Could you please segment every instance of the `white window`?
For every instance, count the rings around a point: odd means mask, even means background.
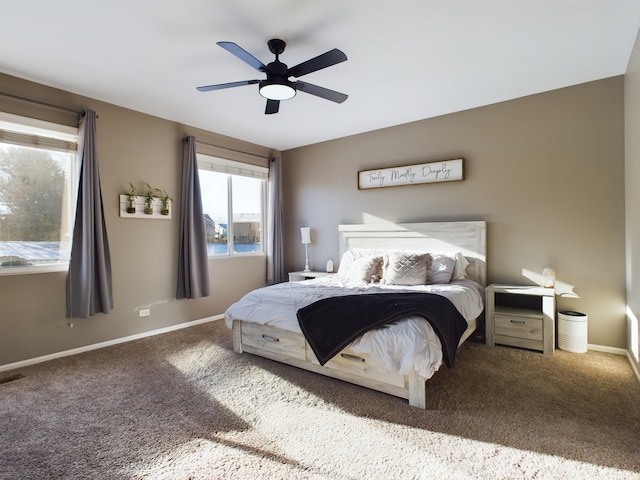
[[[0,275],[26,273],[67,269],[69,260],[78,178],[76,157],[78,129],[0,112]]]
[[[223,159],[202,154],[197,155],[202,200],[207,236],[208,256],[252,254],[253,253],[264,253],[265,210],[268,173],[268,168]]]

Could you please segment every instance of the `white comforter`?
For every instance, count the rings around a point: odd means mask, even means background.
[[[296,314],[297,310],[318,300],[332,296],[393,292],[423,292],[439,294],[449,298],[462,315],[468,322],[478,317],[484,308],[484,297],[483,288],[477,283],[470,280],[455,280],[447,284],[442,284],[411,286],[395,286],[375,284],[347,285],[334,274],[312,280],[282,283],[254,290],[229,307],[225,313],[225,323],[230,329],[235,319],[270,325],[301,333]],[[368,354],[370,358],[402,374],[407,374],[413,367],[423,378],[430,378],[443,362],[441,342],[429,323],[420,317],[410,317],[386,328],[367,332],[348,347],[355,354]]]

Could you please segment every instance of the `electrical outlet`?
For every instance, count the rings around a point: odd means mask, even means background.
[[[141,317],[145,317],[150,315],[150,309],[140,309],[139,312],[139,316]]]

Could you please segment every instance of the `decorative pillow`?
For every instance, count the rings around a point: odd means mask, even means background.
[[[469,264],[469,262],[462,253],[458,252],[455,257],[455,266],[454,271],[452,277],[455,280],[468,278],[466,274],[466,269]]]
[[[450,282],[453,274],[456,263],[454,258],[441,254],[432,255],[432,263],[431,272],[429,280],[429,283],[434,284],[444,284]]]
[[[348,271],[355,260],[354,255],[352,251],[346,251],[342,256],[338,268],[337,274],[341,277],[346,276]]]
[[[347,276],[349,271],[352,267],[356,259],[360,257],[374,254],[374,251],[370,250],[360,249],[355,249],[346,251],[341,258],[337,273],[340,275]]]
[[[380,273],[382,268],[382,255],[370,253],[365,251],[348,251],[343,254],[338,271],[338,275],[340,279],[347,283],[367,283],[379,280]]]
[[[384,255],[383,270],[383,275],[381,283],[389,285],[417,285],[426,284],[431,270],[432,258],[429,253],[406,253],[388,253]]]

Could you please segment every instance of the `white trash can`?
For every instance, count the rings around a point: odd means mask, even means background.
[[[573,311],[562,311],[558,313],[558,347],[563,350],[575,353],[583,353],[587,352],[588,319],[586,314]]]

